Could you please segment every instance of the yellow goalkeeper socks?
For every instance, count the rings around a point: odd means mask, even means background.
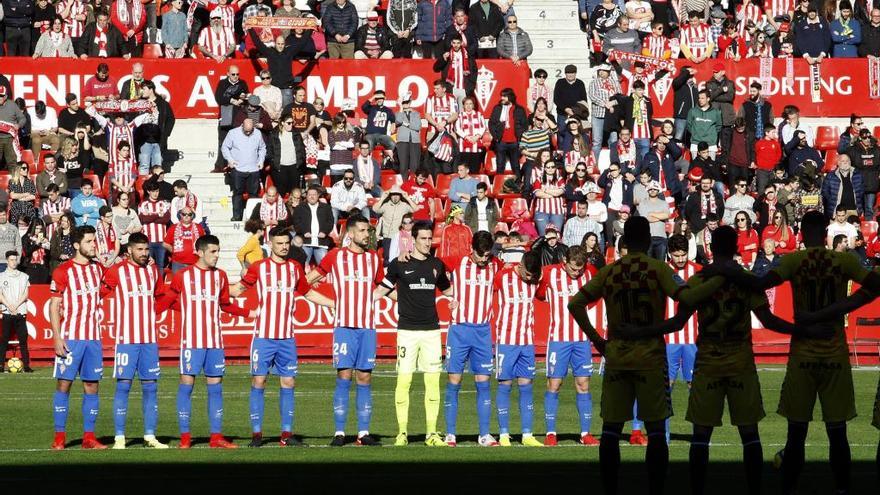
[[[440,400],[440,373],[424,373],[425,393],[426,432],[426,434],[437,432],[437,420],[439,412]]]
[[[410,390],[413,374],[411,373],[399,373],[395,393],[395,402],[397,419],[399,427],[399,432],[403,433],[407,432],[408,422],[408,415],[410,399]],[[437,397],[439,398],[439,387],[437,393]]]

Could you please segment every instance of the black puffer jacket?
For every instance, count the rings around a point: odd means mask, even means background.
[[[865,193],[876,193],[880,188],[880,151],[876,138],[870,137],[870,144],[866,149],[860,141],[856,143],[848,149],[847,154],[850,157],[853,167],[860,171],[862,178]]]

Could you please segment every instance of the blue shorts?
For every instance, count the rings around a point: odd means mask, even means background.
[[[252,376],[267,376],[271,370],[276,376],[289,377],[295,377],[298,369],[298,359],[295,339],[279,339],[253,338],[250,349],[251,371]]]
[[[74,381],[78,374],[82,381],[99,381],[103,375],[102,343],[98,340],[65,340],[69,352],[64,359],[56,356],[53,377],[60,380]]]
[[[202,373],[207,377],[222,377],[225,373],[225,353],[224,349],[214,348],[189,348],[187,349],[181,349],[180,360],[180,374],[185,375],[196,376]]]
[[[447,336],[446,350],[447,364],[447,372],[451,374],[463,374],[466,361],[470,361],[470,371],[476,375],[492,375],[494,368],[492,350],[492,341],[490,325],[466,324],[454,324],[450,326]]]
[[[153,343],[149,344],[117,344],[115,349],[113,375],[115,379],[129,380],[133,380],[136,370],[140,380],[158,380],[160,375],[158,344]]]
[[[680,371],[683,379],[688,383],[692,382],[697,348],[696,344],[668,344],[666,347],[668,367],[669,379],[670,384],[675,382]]]
[[[533,379],[536,373],[535,358],[535,349],[533,345],[508,345],[498,344],[496,351],[496,378],[500,381],[504,381],[511,380],[515,378],[524,378]]]
[[[591,346],[589,341],[575,342],[562,342],[550,341],[547,348],[546,365],[546,373],[548,378],[556,378],[561,379],[566,377],[570,366],[574,377],[588,377],[592,375],[593,370]]]
[[[375,329],[364,329],[345,327],[335,327],[333,333],[333,362],[336,369],[372,370],[375,366],[377,339]]]

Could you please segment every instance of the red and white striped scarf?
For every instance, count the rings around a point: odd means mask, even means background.
[[[183,237],[186,229],[190,233],[193,241],[193,252],[195,252],[195,242],[198,237],[198,227],[196,223],[191,223],[189,227],[185,226],[182,222],[177,224],[174,228],[175,231],[174,236],[173,252],[178,253],[182,251],[184,247],[184,241]]]
[[[116,11],[119,21],[125,26],[134,29],[139,23],[139,21],[143,13],[143,6],[139,0],[117,0],[116,5]]]
[[[106,30],[96,26],[94,42],[98,47],[98,57],[106,57],[108,56],[106,48],[107,48],[107,37]]]
[[[114,228],[112,224],[106,227],[99,221],[96,227],[96,239],[98,256],[102,258],[108,258],[112,256],[114,250],[117,246],[117,236]]]
[[[276,199],[274,203],[269,203],[264,197],[260,204],[260,217],[266,224],[273,223],[277,223],[284,220],[288,217],[288,211],[282,200]]]
[[[18,131],[14,124],[6,121],[0,121],[0,133],[5,133],[11,135],[12,139],[12,145],[17,161],[22,160],[22,149],[21,145],[19,141],[19,136]]]
[[[189,4],[186,20],[187,26],[188,31],[191,31],[194,20],[194,15],[198,8],[204,8],[205,5],[204,0],[192,0]]]
[[[449,54],[449,66],[446,80],[456,89],[464,89],[464,78],[470,75],[467,52],[463,48],[456,52],[454,49],[450,49]]]

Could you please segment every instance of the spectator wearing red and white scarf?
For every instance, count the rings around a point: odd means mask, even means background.
[[[111,18],[112,22],[121,33],[129,52],[136,57],[140,57],[143,53],[143,38],[146,26],[146,12],[140,0],[115,0],[110,10]]]
[[[193,221],[194,211],[188,207],[184,207],[180,212],[179,222],[167,230],[163,242],[165,249],[171,253],[171,269],[173,274],[180,270],[195,263],[198,259],[195,248],[195,244],[199,237],[205,234],[201,226]]]
[[[460,106],[465,95],[472,93],[475,87],[477,70],[475,59],[469,56],[467,50],[463,47],[461,35],[455,34],[450,41],[450,49],[437,58],[434,65],[434,71],[440,73],[443,80],[450,84],[452,88],[452,92]]]
[[[203,56],[214,59],[216,62],[221,63],[232,55],[235,49],[235,37],[231,29],[222,26],[221,13],[215,10],[210,15],[210,25],[202,29],[198,39],[197,47]]]
[[[275,186],[271,186],[266,189],[265,193],[258,206],[254,208],[251,215],[251,219],[260,220],[265,227],[264,232],[264,239],[267,243],[269,239],[268,232],[276,226],[288,223],[289,211]]]
[[[99,210],[99,220],[95,226],[96,234],[97,260],[106,268],[108,268],[118,261],[119,247],[118,237],[113,224],[113,212],[110,206],[104,205]]]
[[[200,199],[190,190],[189,192],[187,182],[179,179],[173,183],[175,197],[171,200],[171,221],[175,224],[179,222],[179,213],[186,208],[191,209],[195,215],[195,222],[200,223],[204,221],[205,217]]]
[[[89,7],[87,2],[83,0],[60,0],[56,6],[56,11],[59,17],[63,18],[63,32],[76,41],[83,35],[88,15]]]
[[[107,175],[111,188],[111,203],[115,203],[115,199],[120,192],[134,194],[134,188],[138,175],[138,169],[137,164],[132,155],[130,142],[123,140],[118,143],[114,159],[110,162]]]

